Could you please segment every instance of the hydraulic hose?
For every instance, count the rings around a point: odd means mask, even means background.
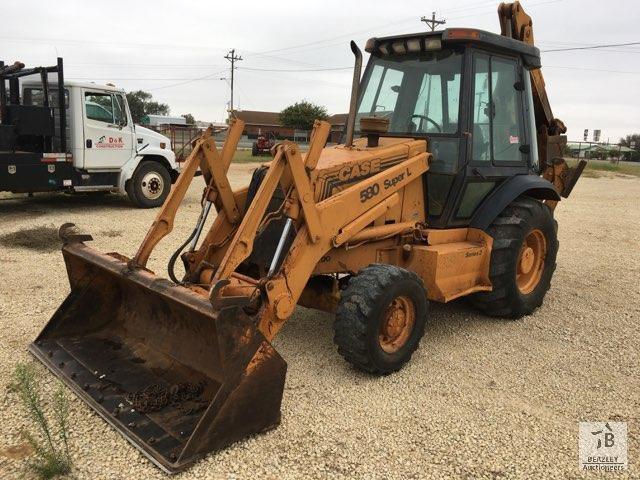
[[[195,227],[189,236],[178,248],[172,255],[169,260],[167,270],[168,268],[168,275],[173,282],[177,284],[185,283],[177,279],[175,275],[175,264],[184,249],[192,242],[193,242],[189,251],[194,251],[199,237],[211,207],[211,202],[207,201],[203,206],[199,216]]]

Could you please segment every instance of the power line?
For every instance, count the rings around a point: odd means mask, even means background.
[[[88,77],[78,77],[70,75],[68,77],[69,80],[102,80],[125,81],[150,81],[163,80],[178,81],[195,80],[206,79],[225,71],[226,69],[203,76],[194,78],[193,77],[183,78],[159,77],[94,77],[96,76]]]
[[[405,23],[407,23],[408,18],[397,22],[366,28],[368,29],[348,33],[311,42],[275,49],[259,52],[252,53],[252,56],[264,56],[267,54],[297,49],[322,43],[331,42],[340,38],[344,38],[364,33],[368,33],[375,29],[388,27]],[[414,19],[414,17],[409,17],[409,18]]]
[[[540,51],[546,53],[551,52],[559,52],[579,50],[584,50],[605,48],[625,46],[640,45],[640,42],[627,42],[629,43],[607,44],[597,45],[574,47],[563,48],[544,50]]]
[[[0,36],[0,39],[12,43],[35,43],[79,45],[107,45],[113,47],[141,47],[155,49],[204,49],[224,51],[224,49],[219,47],[202,45],[203,44],[184,44],[180,45],[172,44],[145,43],[127,42],[115,42],[111,40],[104,41],[92,40],[84,40],[44,37],[28,37]]]
[[[612,73],[627,74],[640,74],[640,71],[626,71],[612,70],[584,67],[564,66],[544,65],[543,68],[554,68],[563,69],[578,70],[598,72]]]
[[[179,86],[202,80],[209,79],[212,77],[216,76],[225,71],[226,70],[223,70],[198,78],[188,80],[181,82],[173,84],[165,85],[158,87],[150,89],[148,89],[152,91]]]
[[[331,67],[312,69],[275,69],[263,68],[241,67],[237,67],[238,69],[243,70],[257,71],[274,72],[312,72],[329,71],[333,71],[348,70],[353,68],[353,65],[348,67]]]
[[[102,67],[122,67],[145,68],[157,68],[157,67],[174,69],[175,68],[214,68],[223,67],[223,65],[207,64],[169,64],[165,63],[161,64],[147,64],[125,63],[84,63],[66,62],[65,60],[64,66],[67,67],[93,66]]]
[[[335,40],[362,34],[371,34],[371,32],[379,30],[385,30],[395,26],[411,23],[415,23],[415,17],[411,16],[399,21],[370,27],[366,29],[352,32],[311,42],[286,47],[259,52],[255,52],[251,53],[251,57],[260,56],[267,54],[292,50],[298,50],[295,53],[311,49],[318,49],[327,48],[342,43],[342,41],[336,43]],[[464,11],[480,9],[490,5],[495,5],[495,2],[477,2],[469,7],[465,6],[460,6],[453,9],[445,9],[445,13],[456,11]],[[528,7],[540,6],[550,4],[559,3],[565,0],[544,0],[539,2],[529,4]],[[464,15],[458,15],[450,18],[448,20],[459,19],[481,15],[483,13],[471,13]],[[316,45],[328,42],[334,42],[321,46]],[[486,12],[485,14],[495,14],[495,11],[491,12]]]

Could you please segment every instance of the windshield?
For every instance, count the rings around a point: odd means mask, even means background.
[[[458,130],[458,115],[460,101],[462,54],[451,50],[446,50],[437,52],[423,53],[418,56],[404,55],[380,58],[372,57],[363,85],[355,127],[359,130],[359,119],[368,116],[385,117],[389,119],[389,134],[455,134]]]

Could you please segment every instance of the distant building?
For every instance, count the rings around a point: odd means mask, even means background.
[[[339,143],[345,131],[348,113],[341,114],[334,114],[329,117],[328,121],[331,125],[330,135],[329,138],[329,142],[334,143]]]
[[[195,126],[203,130],[211,126],[215,132],[223,130],[225,130],[229,127],[226,123],[222,122],[199,121],[198,121],[196,121]]]
[[[141,124],[144,125],[156,126],[163,125],[186,125],[187,123],[185,118],[181,116],[176,116],[155,115],[149,114],[151,115],[145,115],[142,119]]]
[[[274,112],[243,110],[235,110],[234,115],[245,122],[245,128],[243,133],[250,138],[255,138],[260,134],[266,134],[273,133],[278,139],[289,139],[303,141],[307,141],[307,132],[305,132],[282,126],[280,122],[280,116],[278,112]],[[348,114],[334,114],[329,117],[328,121],[331,125],[331,129],[329,142],[335,143],[339,142],[344,132]]]
[[[234,110],[233,115],[237,118],[243,120],[245,124],[244,134],[251,138],[255,138],[260,134],[267,134],[272,133],[279,138],[293,138],[295,134],[294,129],[282,126],[279,118],[280,114],[276,112],[254,111],[248,110]]]

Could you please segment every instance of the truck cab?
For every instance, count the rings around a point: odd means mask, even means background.
[[[179,167],[167,137],[133,123],[124,90],[108,85],[99,85],[92,83],[64,82],[64,99],[59,98],[59,84],[45,85],[41,76],[38,80],[28,78],[20,82],[20,96],[10,92],[8,105],[5,96],[5,111],[10,113],[2,116],[2,125],[6,131],[12,130],[11,140],[0,145],[1,172],[0,177],[0,190],[16,192],[30,192],[64,190],[75,192],[108,191],[128,194],[134,205],[145,208],[162,205],[179,173]],[[0,83],[4,84],[4,79],[0,76]]]

